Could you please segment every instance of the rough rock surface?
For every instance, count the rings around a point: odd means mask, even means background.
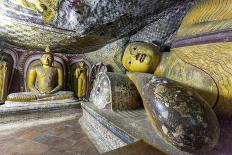
[[[56,6],[53,1],[24,0],[38,7],[33,7],[20,3],[20,0],[12,1],[14,0],[2,0],[0,3],[0,39],[2,39],[17,45],[32,48],[42,49],[49,44],[52,50],[62,52],[77,53],[93,51],[113,41],[122,37],[131,35],[148,24],[159,19],[162,12],[181,6],[186,6],[187,0],[182,0],[178,1],[174,0],[136,0],[132,1],[122,0],[59,0]],[[179,14],[183,14],[184,12],[179,11]],[[49,15],[49,19],[46,15]]]
[[[179,5],[169,8],[158,15],[158,19],[151,23],[146,26],[135,34],[131,36],[130,41],[130,42],[139,41],[143,41],[160,45],[163,47],[167,46],[171,47],[173,42],[175,39],[176,32],[180,26],[182,20],[189,9],[199,1],[190,1],[188,2],[179,4]]]
[[[121,59],[122,59],[123,51],[125,47],[129,40],[128,36],[127,38],[126,36],[125,38],[117,40],[117,41],[110,43],[96,51],[83,54],[89,59],[91,59],[92,63],[96,64],[96,63],[100,62],[104,62],[104,63],[109,65],[107,66],[114,69],[110,71],[123,72],[125,71],[125,69],[122,64]]]

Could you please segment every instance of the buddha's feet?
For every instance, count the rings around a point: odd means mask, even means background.
[[[211,108],[204,99],[191,89],[181,85],[178,83],[167,79],[161,78],[157,78],[151,74],[133,73],[128,73],[128,75],[135,84],[141,95],[145,109],[155,130],[161,137],[170,143],[184,151],[193,152],[205,152],[210,150],[214,148],[218,141],[220,132],[219,125],[217,118],[215,114]]]
[[[70,91],[61,91],[59,92],[58,92],[54,94],[39,94],[31,92],[11,93],[13,94],[8,95],[7,100],[7,101],[20,102],[26,102],[43,101],[49,101],[58,100],[73,99],[74,95],[74,93]]]

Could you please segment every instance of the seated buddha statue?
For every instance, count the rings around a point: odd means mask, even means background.
[[[22,102],[39,101],[40,101],[61,100],[74,98],[73,97],[73,92],[65,91],[60,91],[64,88],[63,70],[53,65],[54,61],[54,57],[53,56],[50,52],[49,48],[47,47],[45,51],[47,51],[40,57],[41,64],[34,66],[29,69],[27,81],[28,88],[29,92],[15,93],[8,95],[7,100],[10,101]]]

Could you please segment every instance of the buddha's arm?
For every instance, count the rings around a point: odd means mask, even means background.
[[[29,91],[39,93],[39,90],[35,87],[36,77],[37,75],[36,70],[37,69],[34,68],[30,69],[30,70],[28,74],[28,87]]]
[[[51,93],[55,93],[59,91],[63,88],[63,82],[64,84],[63,77],[63,71],[61,69],[57,69],[58,73],[58,84],[51,92]]]
[[[79,69],[78,67],[75,71],[75,76],[78,80],[79,74]]]
[[[161,58],[159,64],[154,73],[155,76],[160,77],[164,77],[165,75],[165,71],[168,66],[169,68],[168,63],[169,59],[172,61],[174,60],[170,59],[172,57],[168,57],[170,56],[170,53],[168,52],[163,52],[161,56]]]
[[[6,91],[7,87],[6,89],[7,84],[6,86],[7,80],[6,81],[7,68],[7,64],[3,62],[0,62],[0,75],[1,73],[0,78],[0,90],[1,88],[0,93],[0,100],[3,100],[6,94],[5,95]]]
[[[8,90],[8,80],[9,74],[8,65],[6,62],[3,68],[4,75],[3,73],[4,77],[3,75],[3,82],[2,80],[3,84],[3,90],[2,88],[3,94],[2,93],[3,97],[4,98],[5,98],[7,94]]]

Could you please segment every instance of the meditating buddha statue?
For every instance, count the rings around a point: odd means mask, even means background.
[[[73,92],[65,91],[60,91],[62,90],[64,86],[63,71],[62,69],[53,65],[54,61],[54,57],[53,56],[50,52],[49,48],[47,47],[45,51],[47,51],[40,57],[41,64],[34,66],[29,69],[27,81],[28,89],[31,92],[15,93],[8,95],[7,100],[10,101],[24,102],[37,101],[46,101],[57,100],[72,99],[73,97]]]
[[[87,84],[88,72],[86,65],[84,61],[81,61],[75,71],[75,76],[77,80],[77,97],[80,99],[84,99],[82,98],[86,97],[87,88]]]

